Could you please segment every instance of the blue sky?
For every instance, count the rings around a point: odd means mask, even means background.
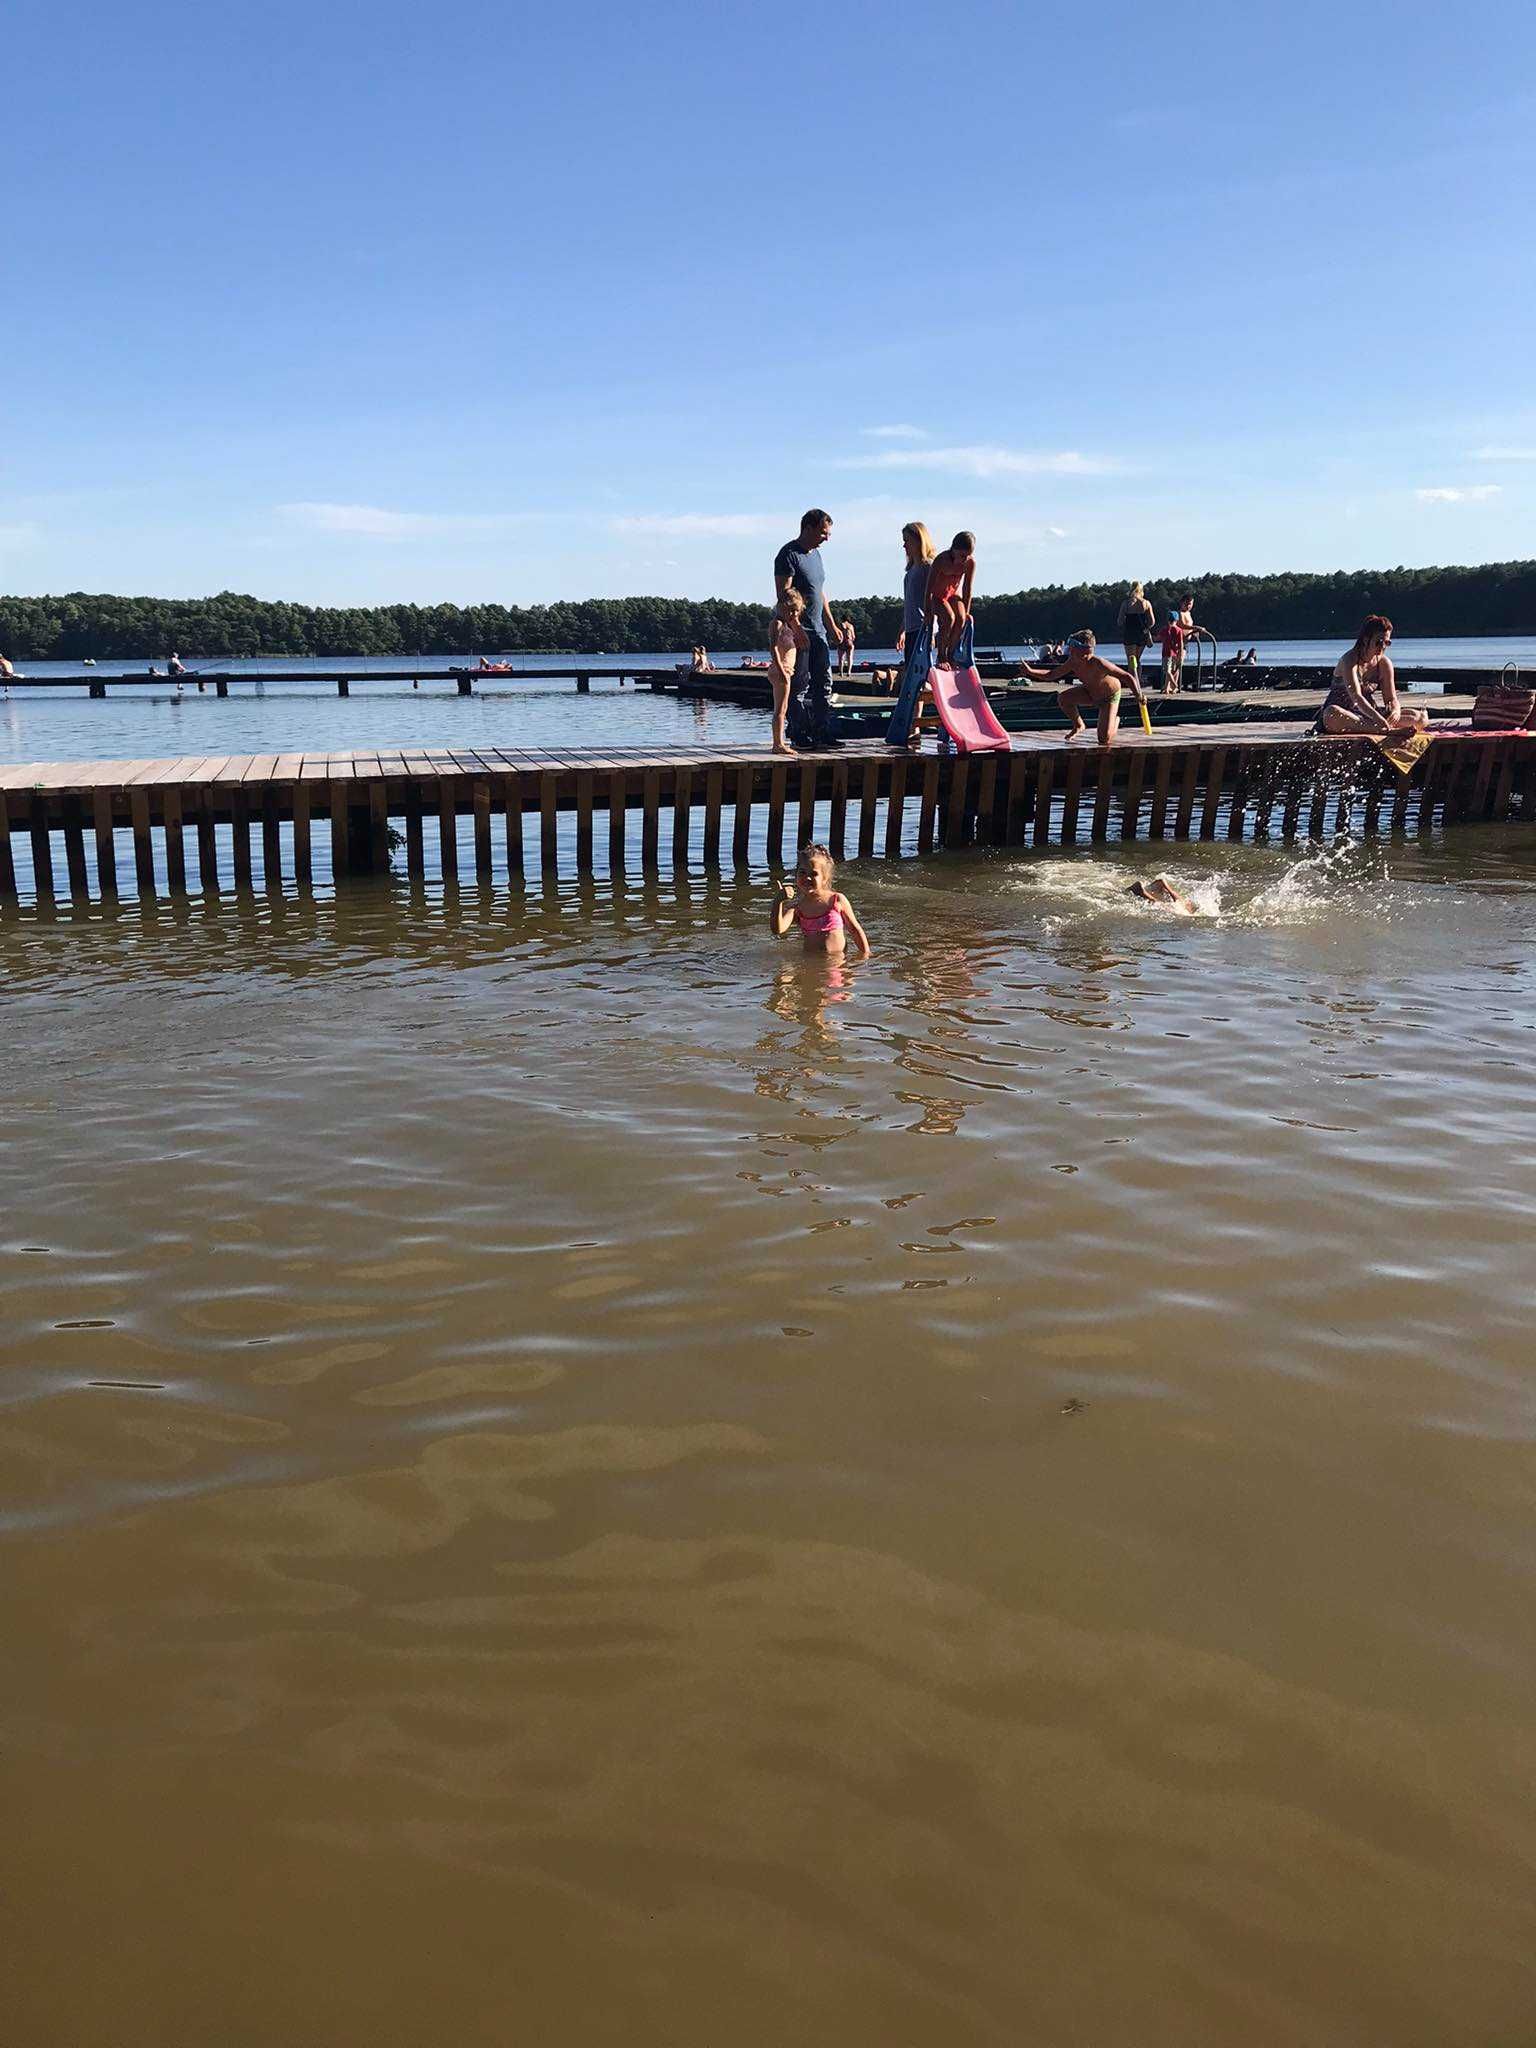
[[[1486,560],[1536,554],[1535,26],[1529,5],[1316,4],[1198,7],[828,4],[804,10],[695,5],[292,4],[12,4],[1,146],[8,311],[0,328],[0,589],[199,593],[227,587],[316,602],[536,600],[642,592],[763,597],[773,548],[813,501],[834,512],[828,588],[854,595],[897,587],[903,520],[977,531],[981,590],[1096,577]]]

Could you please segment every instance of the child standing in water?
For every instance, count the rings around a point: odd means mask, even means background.
[[[1059,706],[1072,723],[1067,739],[1076,739],[1086,730],[1082,712],[1089,707],[1097,712],[1097,738],[1100,745],[1110,745],[1118,731],[1120,699],[1124,685],[1129,685],[1138,703],[1145,702],[1140,677],[1096,655],[1096,635],[1087,628],[1075,632],[1067,639],[1065,660],[1048,670],[1021,664],[1025,677],[1054,684],[1069,676],[1070,682],[1057,693]]]
[[[772,748],[777,755],[793,752],[786,739],[787,707],[797,660],[801,652],[808,648],[809,640],[803,625],[804,598],[791,584],[781,594],[770,624],[769,668],[773,699],[772,722]]]
[[[948,666],[970,613],[975,567],[975,536],[966,530],[954,535],[950,548],[936,555],[931,564],[925,602],[925,620],[936,620],[938,625],[937,666]]]
[[[808,843],[799,854],[794,884],[779,882],[769,918],[774,937],[783,937],[797,924],[806,950],[840,958],[844,953],[847,933],[851,933],[862,957],[868,958],[871,950],[868,939],[847,898],[834,889],[835,867],[827,847]]]

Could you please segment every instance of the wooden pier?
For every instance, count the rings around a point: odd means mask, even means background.
[[[1345,830],[1402,835],[1469,820],[1536,818],[1536,734],[1440,733],[1406,777],[1367,742],[1309,736],[1305,727],[1233,725],[1121,735],[1111,748],[1022,735],[1007,754],[911,755],[868,744],[786,758],[766,752],[430,750],[35,764],[0,770],[0,903],[111,900],[129,889],[139,897],[294,887],[399,869],[413,880],[504,882],[676,868],[775,867],[813,836],[840,857],[887,858],[969,845],[1067,847],[1084,842],[1321,838]]]

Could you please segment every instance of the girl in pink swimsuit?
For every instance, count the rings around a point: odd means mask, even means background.
[[[794,885],[780,881],[771,912],[771,928],[775,937],[784,937],[793,926],[798,926],[805,950],[840,957],[844,953],[847,935],[851,934],[862,958],[870,957],[871,945],[847,898],[834,889],[835,868],[826,847],[811,843],[800,851]]]

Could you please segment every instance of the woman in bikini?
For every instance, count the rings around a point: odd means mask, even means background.
[[[975,567],[975,536],[968,531],[956,534],[949,548],[935,556],[930,570],[925,603],[925,617],[938,623],[937,666],[949,665],[970,611]]]
[[[800,850],[794,885],[780,881],[771,910],[770,923],[774,937],[784,937],[793,926],[798,926],[805,950],[840,958],[845,951],[846,936],[850,933],[863,958],[869,957],[871,949],[866,935],[847,898],[834,889],[835,867],[827,847],[810,843]]]
[[[1369,615],[1363,623],[1352,648],[1340,659],[1313,729],[1316,734],[1375,736],[1397,732],[1417,732],[1428,728],[1428,714],[1421,709],[1403,710],[1398,696],[1393,665],[1387,653],[1393,634],[1392,621],[1380,615]]]

